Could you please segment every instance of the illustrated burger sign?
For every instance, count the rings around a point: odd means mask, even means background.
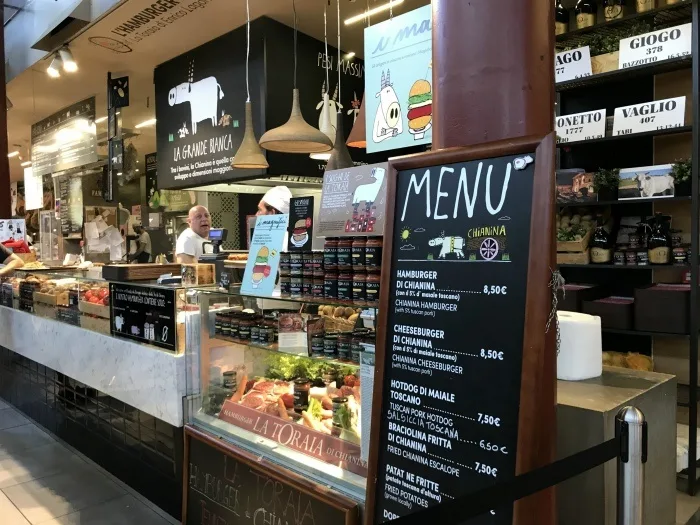
[[[408,103],[408,112],[407,116],[409,132],[415,136],[416,140],[424,138],[425,132],[432,127],[432,93],[430,83],[426,80],[420,79],[415,82],[410,89]]]

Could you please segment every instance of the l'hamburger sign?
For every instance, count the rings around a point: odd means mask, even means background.
[[[418,146],[432,143],[432,71],[431,66],[432,48],[431,39],[432,29],[431,6],[427,5],[383,23],[377,24],[365,29],[364,41],[365,57],[365,88],[367,153],[372,153]]]
[[[291,198],[290,203],[289,228],[289,236],[288,251],[311,251],[311,240],[313,236],[314,197],[301,197],[299,198]]]

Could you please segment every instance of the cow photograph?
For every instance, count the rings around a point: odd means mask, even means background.
[[[674,178],[672,174],[672,164],[654,166],[620,169],[620,181],[618,191],[618,200],[657,198],[673,197],[675,193],[674,188]]]

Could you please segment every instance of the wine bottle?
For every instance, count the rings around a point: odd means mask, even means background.
[[[597,225],[590,243],[590,250],[591,262],[595,264],[609,264],[612,259],[612,242],[609,234],[605,228],[602,216],[597,217]]]
[[[597,14],[597,3],[593,0],[578,0],[578,1],[575,7],[576,23],[576,28],[581,29],[595,25]]]
[[[569,13],[562,5],[560,0],[555,0],[555,35],[565,34],[568,30],[569,24]]]
[[[623,18],[626,14],[626,0],[604,0],[604,14],[606,22],[614,20]]]
[[[656,0],[636,0],[636,9],[638,13],[646,12],[652,10],[656,8]],[[668,2],[671,3],[673,2]]]
[[[648,256],[651,264],[669,264],[671,259],[671,254],[672,240],[669,232],[670,228],[670,217],[662,215],[661,213],[656,213],[653,222],[652,231],[649,236],[648,241]]]

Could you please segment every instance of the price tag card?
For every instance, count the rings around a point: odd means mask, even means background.
[[[555,54],[555,79],[556,83],[567,81],[579,78],[587,77],[592,75],[590,52],[590,48],[587,46]]]
[[[685,121],[685,96],[643,103],[615,109],[613,132],[613,136],[625,135],[674,128],[683,126]]]
[[[568,143],[601,138],[605,137],[606,117],[606,109],[602,109],[592,111],[556,117],[555,124],[557,139],[557,143]]]
[[[669,59],[677,58],[691,55],[691,23],[659,30],[620,40],[619,69],[629,68],[653,63]]]

